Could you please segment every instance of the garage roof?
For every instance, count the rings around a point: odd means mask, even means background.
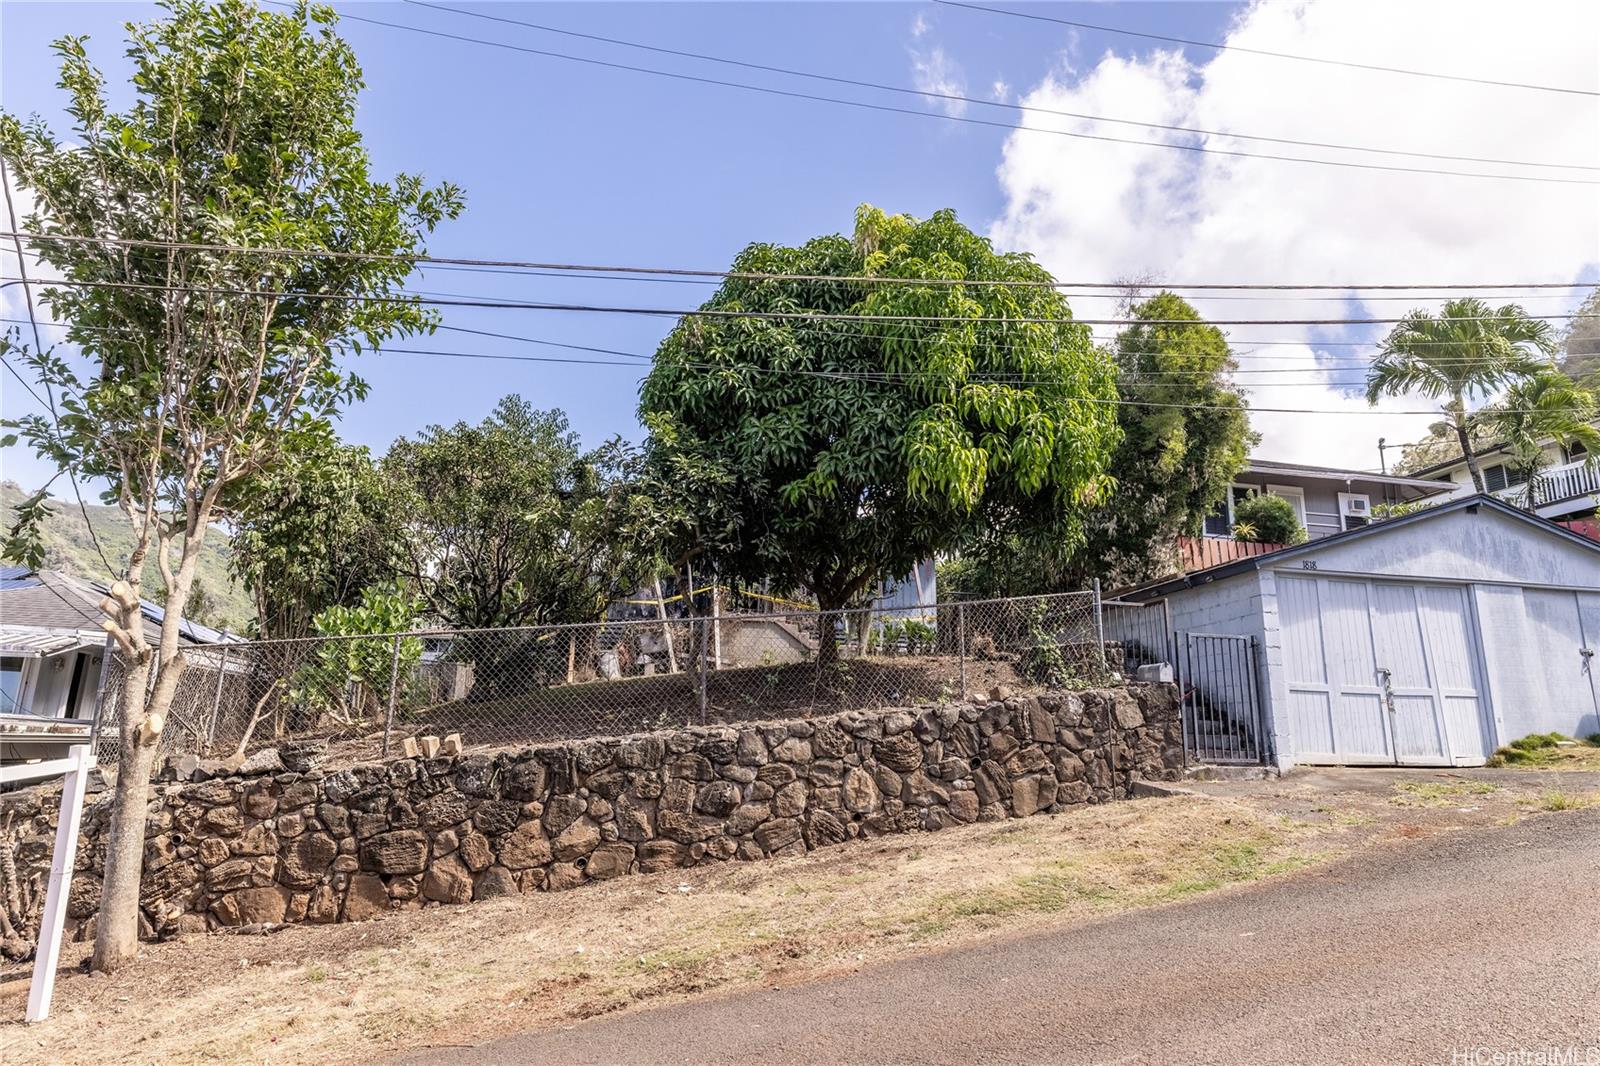
[[[1552,521],[1515,507],[1494,496],[1483,494],[1474,494],[1392,518],[1260,555],[1238,559],[1219,566],[1162,579],[1118,593],[1119,598],[1147,599],[1208,583],[1342,543],[1433,520],[1449,513],[1487,508],[1527,524],[1537,530],[1569,541],[1600,554],[1600,543]]]

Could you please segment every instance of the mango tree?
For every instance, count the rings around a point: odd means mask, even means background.
[[[809,589],[825,611],[854,604],[881,580],[903,577],[921,560],[959,547],[984,530],[1048,530],[1071,544],[1081,536],[1081,512],[1109,491],[1106,466],[1117,437],[1114,366],[1095,347],[1047,272],[1025,255],[1000,253],[944,210],[923,221],[866,206],[859,209],[853,236],[825,235],[797,247],[753,243],[735,259],[730,276],[697,315],[686,316],[663,342],[641,392],[641,416],[652,432],[650,448],[658,467],[697,470],[708,490],[687,503],[701,556],[722,575]],[[832,631],[825,626],[818,659],[836,657]]]

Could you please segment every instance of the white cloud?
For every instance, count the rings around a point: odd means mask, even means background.
[[[965,77],[960,65],[939,45],[914,44],[908,47],[914,86],[920,92],[956,96],[967,96]],[[965,114],[968,105],[964,100],[948,99],[927,99],[929,108],[941,110],[947,115],[958,116]],[[931,30],[931,24],[920,10],[914,16],[911,28],[913,41],[923,42]]]
[[[1166,150],[1020,132],[1008,138],[997,174],[1007,203],[991,231],[1000,245],[1033,252],[1062,280],[1088,281],[1153,273],[1170,282],[1439,283],[1579,280],[1600,271],[1600,191],[1594,186],[1536,184],[1358,170]],[[1196,66],[1174,51],[1133,56],[1108,52],[1076,78],[1066,66],[1021,96],[1028,106],[1299,139],[1512,159],[1600,164],[1600,107],[1595,99],[1400,76],[1222,52]],[[1395,4],[1355,1],[1339,4],[1256,4],[1240,12],[1228,42],[1254,48],[1548,84],[1593,86],[1600,63],[1600,8],[1585,4],[1529,3],[1511,21],[1488,2]],[[1334,330],[1292,326],[1229,327],[1249,369],[1303,368],[1299,374],[1243,374],[1242,382],[1274,383],[1251,394],[1254,407],[1368,411],[1365,401],[1338,384],[1359,381],[1367,351],[1324,342],[1375,339],[1386,327]],[[1375,467],[1376,439],[1413,440],[1432,419],[1398,414],[1299,415],[1257,412],[1262,454],[1283,459]],[[1509,171],[1511,167],[1346,153],[1217,137],[1205,138],[1024,113],[1027,125],[1246,151],[1456,170]],[[1196,300],[1211,319],[1395,317],[1410,307],[1368,292],[1361,303],[1261,300]],[[1082,317],[1110,317],[1113,300],[1076,298],[1073,306]],[[1530,299],[1528,309],[1549,313],[1571,310],[1562,300]],[[1417,398],[1386,402],[1379,410],[1393,412],[1430,406]],[[1252,338],[1304,344],[1250,347]],[[1594,172],[1519,171],[1594,178]]]
[[[1011,93],[1011,87],[1002,79],[997,79],[992,83],[991,90],[991,98],[996,101],[1001,102],[1005,102],[1009,100]]]

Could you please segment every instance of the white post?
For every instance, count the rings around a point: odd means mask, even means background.
[[[95,764],[93,749],[87,745],[74,745],[69,752],[70,767],[65,775],[54,852],[43,914],[36,947],[36,957],[25,1018],[30,1023],[44,1020],[48,1016],[60,954],[69,892],[76,859],[78,838],[88,774]]]
[[[714,579],[712,587],[713,641],[714,656],[713,661],[713,669],[721,669],[722,663],[722,638],[720,607],[720,584]]]

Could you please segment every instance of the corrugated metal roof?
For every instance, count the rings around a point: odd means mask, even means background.
[[[55,631],[26,626],[0,625],[0,653],[12,655],[35,656],[51,655],[77,647],[93,647],[104,643],[104,635],[94,634],[87,635],[74,631]]]
[[[59,630],[99,629],[102,616],[97,604],[107,593],[109,586],[49,570],[33,573],[18,567],[0,568],[0,626],[15,626]],[[218,643],[242,639],[218,630],[183,619],[180,631],[184,638],[195,643]],[[159,628],[164,618],[164,610],[148,599],[139,601],[147,622],[145,640],[152,646],[159,642]]]

